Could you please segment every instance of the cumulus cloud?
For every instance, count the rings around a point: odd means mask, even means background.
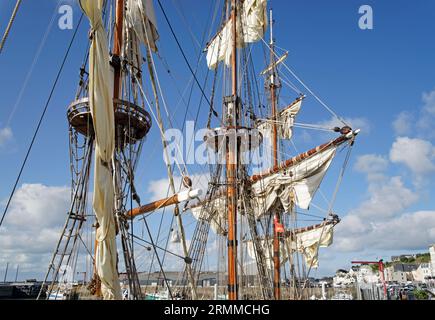
[[[383,173],[387,168],[389,163],[387,159],[380,155],[372,154],[363,155],[358,157],[356,163],[354,167],[357,171],[362,173],[366,173],[368,180],[373,180],[380,179],[384,177]]]
[[[12,140],[13,136],[12,130],[8,127],[4,127],[6,128],[0,128],[0,147],[2,147],[6,145],[6,144]]]
[[[334,248],[339,251],[360,251],[368,248],[382,250],[422,250],[435,241],[435,211],[419,211],[411,213],[407,213],[389,220],[381,222],[376,221],[366,222],[364,232],[358,233],[351,236],[337,237]]]
[[[168,194],[169,186],[169,178],[164,178],[162,179],[154,180],[149,182],[147,190],[150,195],[149,201],[153,201],[164,198],[173,194],[169,190]],[[200,174],[196,175],[189,176],[192,181],[192,189],[200,189],[204,195],[207,190],[209,179],[209,175],[205,174]],[[180,176],[174,176],[174,182],[176,191],[178,192],[182,179]],[[183,186],[181,190],[185,190]]]
[[[343,120],[348,124],[354,129],[361,129],[362,134],[363,133],[369,133],[371,129],[371,126],[369,121],[365,118],[355,117],[357,118],[344,118]],[[343,123],[334,117],[330,118],[332,119],[318,123],[320,126],[328,128],[341,127],[345,126],[344,125]]]
[[[0,252],[0,265],[7,262],[20,265],[20,270],[25,273],[41,274],[46,271],[48,265],[50,254],[52,253],[60,235],[61,228],[65,221],[70,201],[70,189],[67,187],[59,187],[47,186],[40,184],[23,184],[17,191],[14,198],[11,203],[8,214],[5,219],[3,228],[0,234],[1,251]]]
[[[408,135],[412,132],[412,128],[414,121],[414,116],[410,113],[406,111],[403,111],[397,115],[392,125],[396,135],[401,136]]]
[[[360,206],[350,212],[350,214],[365,218],[370,218],[378,220],[386,219],[399,214],[404,210],[416,202],[419,198],[417,193],[405,186],[401,177],[397,176],[385,178],[382,181],[370,182],[368,188],[369,192],[369,196],[367,200],[363,202]]]
[[[390,156],[391,163],[384,156],[372,154],[360,156],[354,166],[357,171],[365,174],[368,182],[368,190],[366,198],[355,208],[349,211],[336,228],[335,244],[332,249],[338,252],[356,252],[364,250],[421,250],[435,241],[435,210],[410,212],[409,210],[420,198],[418,192],[407,186],[402,177],[398,176],[388,176],[386,172],[390,165],[396,163],[403,163],[416,173],[421,173],[432,168],[424,160],[428,158],[433,146],[426,141],[407,138],[398,138],[392,145]]]
[[[435,133],[433,129],[435,121],[435,90],[429,92],[425,92],[422,94],[421,105],[416,113],[415,108],[412,112],[404,111],[397,115],[392,124],[394,131],[397,136],[411,135],[414,133],[415,136],[427,139],[435,138]]]
[[[435,90],[432,91],[428,93],[423,93],[423,95],[422,99],[424,103],[424,108],[423,106],[424,111],[430,114],[435,116]]]
[[[390,151],[390,160],[394,163],[398,163],[403,164],[411,170],[415,175],[421,176],[435,171],[435,146],[433,146],[431,142],[420,139],[413,139],[406,137],[398,137],[394,143]]]

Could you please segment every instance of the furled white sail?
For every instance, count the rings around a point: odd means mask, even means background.
[[[153,51],[157,51],[156,42],[159,38],[154,8],[152,0],[129,0],[127,3],[126,19],[129,27],[133,29],[136,32],[137,36],[142,43],[147,46],[148,44]]]
[[[326,247],[330,246],[333,242],[333,226],[334,225],[331,224],[304,232],[296,235],[297,250],[302,253],[303,253],[307,267],[318,268],[318,247]],[[291,241],[289,237],[287,241]]]
[[[112,172],[112,162],[115,144],[114,131],[113,84],[110,70],[108,45],[102,19],[102,9],[104,0],[80,0],[79,2],[83,10],[90,20],[92,31],[92,39],[89,56],[89,100],[96,140],[95,153],[95,165],[93,199],[93,207],[99,226],[96,233],[97,247],[95,260],[97,272],[100,279],[103,298],[108,300],[113,299],[121,299],[119,280],[117,269],[117,252],[115,239],[116,235],[114,216],[114,188]]]
[[[302,102],[302,100],[298,100],[298,101],[287,108],[281,111],[278,118],[279,123],[278,130],[278,134],[280,138],[285,139],[291,139],[293,135],[293,129],[295,118],[299,112],[301,108]]]
[[[237,17],[237,37],[236,41],[238,49],[246,46],[247,43],[252,43],[260,40],[264,35],[267,24],[267,14],[266,10],[267,6],[267,0],[245,0],[239,9],[239,13]],[[218,65],[220,61],[225,61],[226,66],[230,65],[232,50],[232,21],[229,20],[209,44],[207,48],[207,63],[209,68],[214,70]]]
[[[290,237],[285,238],[285,243],[281,243],[280,248],[280,259],[282,265],[287,262],[289,258],[289,251],[301,253],[304,257],[306,266],[313,268],[318,268],[318,248],[330,246],[333,242],[333,224],[325,224],[327,225],[322,225],[314,229],[302,232],[296,234],[294,239]],[[264,239],[259,241],[266,258],[266,264],[269,269],[273,269],[273,239]],[[247,241],[248,254],[251,259],[256,259],[256,253],[254,244],[252,240]]]
[[[298,99],[292,104],[286,108],[281,111],[278,116],[276,122],[278,138],[288,140],[292,138],[293,134],[293,128],[296,116],[297,116],[301,109],[302,103],[302,99]],[[264,139],[271,141],[273,124],[273,120],[268,119],[264,120],[260,120],[258,124],[257,123],[257,128],[261,133]]]
[[[265,177],[252,184],[253,200],[253,207],[257,218],[268,212],[279,201],[286,212],[290,210],[292,199],[297,206],[303,209],[308,209],[312,199],[328,169],[336,153],[336,146],[331,145],[327,148],[291,167]]]
[[[265,240],[260,240],[259,242],[265,257],[265,263],[267,267],[268,268],[272,270],[274,266],[273,256],[274,258],[273,249],[273,239],[269,239]],[[247,251],[250,258],[256,260],[256,256],[257,252],[256,248],[252,240],[248,240],[247,242],[246,240],[247,246]],[[288,256],[286,247],[282,245],[280,247],[280,263],[283,264],[288,260]]]

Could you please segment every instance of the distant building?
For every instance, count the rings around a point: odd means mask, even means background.
[[[432,245],[429,249],[430,256],[430,260],[431,276],[434,277],[435,277],[435,245]]]
[[[414,264],[409,264],[399,263],[391,266],[387,268],[385,268],[385,280],[389,282],[393,282],[404,283],[408,281],[413,281],[413,272],[417,270],[418,266]]]
[[[337,270],[336,274],[333,278],[333,286],[337,288],[340,287],[345,287],[352,286],[355,282],[356,280],[353,272],[349,272],[345,270],[341,269],[340,269],[338,270]]]
[[[432,271],[430,263],[421,263],[416,270],[412,271],[413,281],[422,282],[426,282],[428,278],[432,276]]]
[[[360,283],[379,283],[380,279],[379,272],[373,272],[371,266],[367,265],[361,265],[358,270],[357,272],[352,271],[352,273],[355,273],[357,281]]]

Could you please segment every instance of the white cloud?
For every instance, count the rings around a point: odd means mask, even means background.
[[[168,196],[171,196],[172,194],[169,190],[169,178],[162,178],[164,179],[154,180],[149,182],[147,190],[151,195],[149,199],[151,201],[162,199]],[[192,189],[200,189],[204,195],[207,190],[208,186],[209,179],[209,175],[205,174],[200,174],[196,175],[189,176],[192,181]],[[174,176],[174,183],[176,192],[180,191],[184,190],[184,186],[180,190],[181,176]]]
[[[59,238],[61,228],[65,221],[70,201],[70,189],[67,187],[52,187],[39,184],[23,184],[17,191],[11,203],[9,211],[4,221],[0,235],[1,250],[0,253],[0,263],[10,262],[12,264],[20,264],[20,271],[43,274],[46,270],[49,262],[49,258]]]
[[[358,157],[356,163],[354,167],[357,171],[368,174],[367,175],[368,180],[375,180],[384,178],[383,172],[387,169],[389,163],[387,159],[380,155],[372,154],[368,154],[364,155]]]
[[[370,123],[366,118],[362,118],[359,117],[355,118],[344,118],[343,120],[350,126],[354,129],[361,129],[362,134],[363,133],[370,133],[371,127]],[[320,126],[328,128],[340,127],[340,128],[344,126],[344,124],[334,117],[330,118],[332,119],[318,123]]]
[[[365,219],[369,218],[379,220],[387,219],[399,214],[418,200],[418,194],[404,185],[401,177],[397,176],[381,179],[383,180],[370,181],[368,186],[369,194],[368,199],[355,209],[349,212],[350,215],[354,215]]]
[[[422,95],[422,104],[418,111],[412,110],[412,112],[404,111],[397,115],[392,124],[393,128],[398,136],[410,135],[414,132],[416,137],[422,137],[425,139],[430,139],[435,138],[435,133],[433,129],[435,121],[435,90],[429,92],[424,92]]]
[[[408,135],[412,132],[412,128],[414,121],[414,117],[411,113],[404,111],[397,115],[397,116],[392,125],[396,135],[401,136]]]
[[[420,139],[413,139],[406,137],[398,137],[394,143],[390,151],[390,160],[394,163],[400,163],[406,165],[415,175],[421,176],[435,171],[435,166],[434,162],[435,158],[435,147],[428,141]]]
[[[422,99],[424,103],[424,108],[423,106],[424,111],[430,114],[435,116],[435,90],[432,91],[428,93],[423,93],[423,97]]]
[[[375,220],[369,223],[367,220],[365,223],[366,227],[364,231],[358,234],[354,233],[351,235],[336,237],[336,242],[333,248],[338,251],[360,251],[365,249],[390,250],[420,250],[425,249],[431,244],[435,242],[435,211],[418,211],[411,213],[407,213],[387,221],[380,222]],[[346,227],[344,224],[342,227]]]
[[[4,127],[6,128],[0,128],[0,147],[4,146],[9,142],[12,140],[13,136],[12,130],[8,127]]]

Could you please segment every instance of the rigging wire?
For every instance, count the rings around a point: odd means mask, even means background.
[[[47,100],[43,110],[32,138],[19,172],[8,200],[0,221],[0,228],[2,225],[5,217],[7,213],[12,199],[14,195],[22,174],[35,141],[40,129],[42,123],[45,116],[55,90],[65,65],[73,44],[84,16],[84,14],[82,13],[78,22],[77,26],[69,44],[58,72]]]
[[[166,253],[170,254],[183,260],[186,260],[186,257],[184,257],[178,254],[166,249],[155,244],[155,247],[165,252]],[[139,240],[149,245],[152,245],[151,242],[147,241],[146,240],[139,237],[135,235],[133,235],[134,238]],[[148,250],[149,247],[143,246]],[[138,244],[137,241],[136,244]]]
[[[3,37],[0,43],[0,53],[1,55],[4,46],[8,37],[12,26],[14,22],[22,0],[17,0],[17,1],[7,27]]]
[[[352,150],[353,145],[353,141],[351,141],[350,144],[349,148],[346,154],[345,160],[341,169],[339,177],[337,181],[333,196],[329,205],[328,215],[331,214],[331,211],[334,204],[340,187],[344,176],[345,171],[348,165]],[[322,228],[322,231],[319,238],[319,242],[317,243],[316,250],[316,255],[318,255],[318,253],[320,246],[321,241],[326,225]],[[312,260],[308,269],[307,274],[307,281],[313,265],[314,260]]]
[[[27,74],[25,78],[14,105],[10,113],[7,121],[6,126],[7,127],[9,126],[13,118],[15,113],[19,106],[28,84],[33,73],[35,67],[39,59],[49,34],[50,33],[57,15],[57,10],[60,4],[60,2],[56,7],[52,15],[51,19],[43,36],[40,43]]]
[[[213,108],[211,103],[204,91],[204,90],[199,81],[191,66],[181,45],[175,33],[166,13],[162,5],[160,0],[158,0],[158,2],[160,9],[161,9],[166,21],[175,40],[179,49],[182,54],[183,58],[187,65],[189,70],[193,76],[195,81],[199,88],[203,96],[212,110],[213,110],[213,115],[220,120],[218,114],[214,108]]]
[[[345,125],[348,126],[348,124],[337,114],[318,96],[295,74],[295,72],[290,69],[287,64],[283,61],[282,64],[290,73],[307,91],[329,112],[338,120]],[[265,38],[261,38],[261,39],[265,44],[270,49],[270,45],[263,39]],[[275,52],[274,54],[278,59],[279,57]]]

